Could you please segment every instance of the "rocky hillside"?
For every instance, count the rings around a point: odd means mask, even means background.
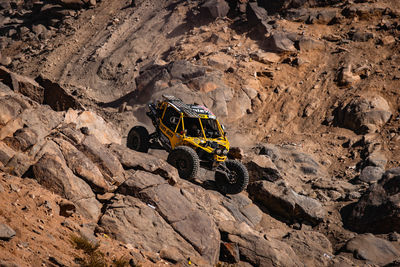
[[[242,0],[170,1],[152,0],[118,1],[55,0],[51,1],[24,0],[0,1],[0,262],[0,266],[340,266],[398,266],[400,261],[399,220],[400,168],[400,2],[393,0],[306,0],[252,1]],[[144,116],[145,103],[159,98],[165,93],[179,96],[186,102],[206,105],[224,121],[233,150],[230,156],[241,160],[249,169],[250,183],[246,191],[236,195],[222,195],[216,190],[213,173],[203,170],[193,182],[180,179],[176,170],[165,161],[167,154],[155,150],[146,155],[125,147],[127,131],[135,124],[142,124],[153,130]]]

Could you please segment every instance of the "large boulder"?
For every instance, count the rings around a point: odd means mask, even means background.
[[[228,14],[229,10],[229,6],[225,0],[207,0],[202,6],[203,9],[206,14],[203,15],[205,16],[209,16],[213,18],[224,17]]]
[[[218,230],[213,220],[205,213],[191,203],[181,194],[179,189],[166,184],[162,184],[158,186],[145,189],[140,192],[141,198],[148,199],[154,204],[159,213],[174,229],[177,232],[189,242],[199,253],[204,258],[211,263],[215,264],[219,256],[220,236]]]
[[[251,27],[255,27],[259,33],[264,34],[269,33],[272,28],[272,27],[268,22],[268,15],[267,11],[263,8],[259,6],[257,2],[249,2],[247,5],[246,10],[246,14],[248,23]]]
[[[91,161],[96,163],[100,169],[101,172],[109,184],[117,186],[121,184],[125,181],[124,174],[124,170],[121,164],[118,159],[106,146],[99,142],[97,138],[93,135],[86,136],[81,143],[77,148],[87,156]]]
[[[376,95],[374,96],[358,96],[353,99],[339,111],[336,117],[336,121],[338,125],[353,130],[358,133],[366,133],[377,130],[383,126],[390,118],[392,116],[392,112],[390,107],[387,101],[381,96]]]
[[[383,266],[392,262],[400,257],[400,251],[390,242],[381,238],[376,237],[371,234],[363,234],[355,237],[347,242],[345,247],[346,251],[353,253],[354,257],[361,260],[366,260],[373,264]]]
[[[277,33],[274,33],[263,42],[265,51],[278,52],[292,52],[297,51],[292,40],[288,38],[287,34],[279,32],[275,32]]]
[[[226,242],[235,243],[239,247],[240,259],[251,264],[254,266],[304,266],[304,265],[289,245],[281,241],[262,234],[243,224],[238,224],[237,222],[229,221],[224,221],[219,224],[219,228],[224,237],[226,235]]]
[[[75,203],[79,212],[85,217],[94,221],[97,221],[100,215],[100,211],[101,205],[96,199],[89,185],[87,184],[81,179],[74,175],[72,171],[68,168],[61,151],[59,150],[57,145],[50,140],[46,151],[43,155],[33,167],[33,173],[36,180],[43,186],[53,192]]]
[[[272,213],[277,215],[292,222],[296,221],[306,223],[313,225],[317,225],[319,222],[323,221],[327,214],[323,206],[316,200],[297,193],[284,182],[274,183],[267,181],[258,181],[248,185],[248,191],[251,197],[257,202]]]
[[[151,204],[147,204],[132,196],[124,196],[118,194],[106,208],[106,211],[99,221],[99,225],[105,233],[120,241],[142,250],[157,253],[163,250],[176,250],[179,258],[185,260],[190,257],[196,264],[195,258],[199,256],[198,252],[161,217]]]
[[[120,187],[119,192],[137,197],[147,203],[151,204],[156,210],[172,227],[182,237],[205,259],[210,263],[214,264],[218,258],[220,241],[220,236],[214,221],[210,218],[208,214],[199,209],[182,194],[179,188],[171,186],[160,176],[141,171],[137,171]]]
[[[342,213],[344,218],[345,226],[357,232],[388,233],[395,231],[400,232],[400,168],[397,168],[388,170],[384,173],[382,178],[379,183],[373,184],[357,203],[349,205],[342,209]]]

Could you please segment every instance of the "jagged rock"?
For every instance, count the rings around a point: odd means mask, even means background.
[[[41,75],[35,79],[44,89],[44,95],[43,104],[49,105],[53,110],[58,111],[65,111],[69,109],[75,109],[82,110],[83,108],[81,104],[63,88],[58,84]]]
[[[292,52],[297,51],[294,45],[294,42],[288,38],[286,34],[284,33],[276,32],[278,33],[274,33],[264,41],[264,48],[266,51],[277,52]]]
[[[312,231],[292,231],[283,237],[282,241],[291,246],[300,259],[302,263],[306,266],[327,266],[331,263],[331,259],[333,256],[333,251],[332,246],[330,242],[326,236],[318,232]]]
[[[367,192],[363,194],[357,203],[349,205],[342,209],[342,216],[344,219],[345,226],[357,232],[388,233],[395,231],[400,231],[400,210],[399,206],[400,186],[400,168],[395,168],[386,171],[379,183],[371,185]]]
[[[16,234],[16,233],[12,228],[5,224],[4,223],[0,223],[0,240],[3,240],[8,241],[12,239]]]
[[[392,262],[400,256],[400,251],[388,241],[377,237],[371,234],[363,234],[357,236],[346,243],[346,251],[353,253],[354,257],[358,259],[365,260],[377,265],[382,266]]]
[[[121,184],[125,181],[124,175],[124,171],[122,166],[115,154],[114,154],[102,144],[99,142],[95,136],[90,135],[85,137],[85,138],[82,142],[77,148],[86,155],[92,162],[96,162],[100,170],[107,182],[111,185],[115,185],[117,186]]]
[[[18,92],[26,96],[39,103],[43,103],[44,99],[44,90],[35,80],[28,77],[19,75],[10,71],[4,67],[0,67],[0,80],[16,92]]]
[[[248,169],[250,180],[250,182],[261,180],[266,180],[272,182],[276,181],[277,180],[282,177],[279,171],[269,157],[262,155],[255,155],[251,157],[246,159],[246,161],[249,160],[246,164],[247,169]]]
[[[109,147],[115,154],[118,158],[122,165],[127,169],[143,170],[150,173],[157,174],[163,177],[168,180],[171,184],[176,184],[179,180],[179,176],[177,170],[165,161],[146,153],[143,153],[132,150],[124,146],[115,144],[111,144]]]
[[[73,202],[77,206],[77,210],[85,217],[92,220],[97,221],[100,215],[100,204],[96,199],[89,185],[87,184],[81,179],[74,175],[70,169],[67,166],[62,156],[62,154],[55,144],[52,145],[53,149],[52,153],[46,152],[33,167],[33,171],[35,178],[41,185],[50,190]]]
[[[372,166],[383,168],[384,170],[387,163],[387,158],[383,152],[382,152],[377,151],[370,154],[367,159],[367,165]]]
[[[298,194],[283,182],[277,184],[266,181],[258,181],[248,185],[248,192],[252,198],[261,205],[273,213],[291,221],[302,221],[312,225],[316,225],[326,217],[326,212],[322,205],[317,200]]]
[[[76,175],[86,181],[91,186],[93,191],[99,193],[108,192],[114,189],[113,187],[106,182],[102,174],[97,166],[91,161],[80,151],[67,141],[57,138],[53,139],[59,146],[66,162],[68,166],[74,173]]]
[[[121,137],[119,133],[115,130],[114,130],[113,126],[108,123],[101,117],[94,112],[90,111],[83,111],[81,112],[73,109],[69,109],[65,116],[64,123],[75,123],[77,129],[85,127],[89,128],[88,134],[94,135],[100,143],[105,144],[110,144],[112,143],[121,144]]]
[[[389,120],[392,115],[392,113],[388,103],[383,97],[379,96],[358,96],[351,100],[337,115],[335,119],[338,125],[351,129],[358,133],[367,133],[371,130],[371,125],[379,129],[381,127]]]
[[[147,205],[138,199],[130,196],[117,195],[108,206],[104,214],[100,219],[99,224],[105,231],[108,234],[114,238],[127,244],[131,244],[136,247],[142,250],[157,252],[163,249],[167,249],[171,248],[177,250],[179,254],[176,256],[186,259],[189,257],[193,259],[200,256],[197,251],[164,220],[150,203]]]
[[[359,175],[359,180],[365,182],[369,183],[373,183],[379,181],[382,177],[384,173],[384,171],[381,167],[367,166],[361,172],[360,177]]]
[[[229,10],[229,5],[223,0],[207,0],[201,7],[208,12],[203,16],[210,16],[215,19],[219,17],[224,17],[228,14]]]
[[[263,8],[259,6],[257,2],[248,2],[246,10],[246,14],[249,26],[254,27],[256,27],[258,31],[262,34],[265,34],[271,31],[272,27],[272,26],[268,24],[268,15],[267,11]]]

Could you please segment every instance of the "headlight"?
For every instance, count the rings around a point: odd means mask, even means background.
[[[228,150],[225,148],[224,148],[222,154],[223,152],[224,157],[225,156],[228,154]]]
[[[215,148],[215,152],[217,155],[221,155],[223,151],[222,150],[221,148],[217,148],[216,150]]]

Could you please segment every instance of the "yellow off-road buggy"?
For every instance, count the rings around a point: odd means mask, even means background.
[[[245,189],[249,180],[248,172],[244,165],[239,161],[227,159],[229,147],[229,142],[226,137],[223,126],[219,123],[214,114],[205,107],[197,105],[189,105],[182,102],[182,100],[173,96],[163,95],[163,101],[149,104],[149,110],[146,114],[150,117],[155,128],[155,132],[150,135],[145,127],[141,126],[136,126],[131,129],[128,135],[127,142],[127,146],[134,150],[146,153],[149,148],[164,149],[168,151],[169,155],[167,161],[177,169],[181,178],[188,179],[192,179],[196,177],[198,170],[200,166],[209,170],[215,171],[215,180],[219,190],[223,193],[234,194],[238,193]]]

